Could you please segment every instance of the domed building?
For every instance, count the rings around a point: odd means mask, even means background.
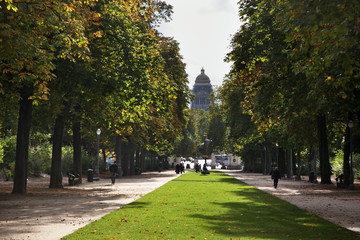
[[[210,82],[210,78],[205,74],[205,71],[202,67],[201,72],[201,74],[196,77],[195,83],[193,87],[192,92],[195,96],[194,100],[191,104],[191,109],[196,109],[194,110],[203,109],[206,111],[210,104],[209,96],[213,90],[213,88]]]

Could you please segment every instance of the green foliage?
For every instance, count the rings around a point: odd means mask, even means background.
[[[342,150],[338,150],[334,153],[336,154],[330,159],[330,161],[332,168],[333,173],[335,176],[339,176],[339,175],[343,174],[343,170],[344,154]]]
[[[12,162],[15,162],[16,150],[16,135],[12,135],[10,134],[3,137],[2,137],[0,141],[3,149],[3,159],[2,157],[3,163],[2,161],[4,167],[6,168],[10,168],[9,167]]]
[[[356,179],[357,177],[360,181],[360,153],[353,153],[353,159],[354,175]]]
[[[0,164],[3,164],[4,160],[3,162],[4,152],[4,148],[2,139],[0,139]]]
[[[299,239],[299,235],[303,239],[356,239],[360,238],[357,234],[300,209],[295,206],[219,172],[213,172],[205,176],[191,172],[179,177],[141,198],[117,210],[63,238],[64,240],[77,239],[109,239],[113,238],[130,239],[160,239],[232,239],[236,238],[243,239]]]
[[[359,12],[354,10],[360,4],[355,0],[340,4],[336,2],[329,3],[325,1],[314,2],[308,1],[239,1],[240,11],[240,18],[244,23],[232,39],[232,49],[225,60],[234,63],[222,90],[222,99],[223,115],[230,129],[229,144],[236,152],[242,153],[247,143],[253,144],[252,149],[256,149],[256,144],[267,139],[277,142],[283,148],[304,149],[318,144],[317,127],[317,116],[325,116],[327,123],[329,142],[332,143],[344,136],[344,127],[352,116],[358,116],[360,98],[359,89],[359,55],[360,49],[357,43],[360,36],[359,25],[355,23],[360,19]],[[328,166],[326,157],[321,157],[322,166]],[[358,129],[359,119],[354,119],[355,125],[354,129]],[[329,168],[321,170],[325,178]]]
[[[159,154],[170,153],[185,124],[184,113],[190,96],[185,68],[178,44],[174,39],[161,36],[154,28],[162,21],[168,21],[173,8],[164,1],[113,1],[76,1],[68,0],[60,1],[46,0],[42,2],[21,2],[6,1],[1,3],[0,45],[0,100],[2,104],[0,114],[1,133],[16,129],[17,107],[20,91],[25,88],[31,92],[29,97],[34,104],[32,131],[36,134],[52,132],[54,117],[62,115],[65,120],[64,146],[69,146],[71,133],[69,129],[72,121],[81,122],[82,143],[87,152],[94,152],[93,129],[103,129],[102,142],[108,150],[114,146],[110,142],[113,135],[120,135],[125,139],[132,139],[140,147],[155,151]],[[35,139],[31,139],[29,159],[24,159],[19,167],[19,171],[28,167],[29,174],[38,175],[42,172],[49,172],[50,146],[48,141],[39,142]],[[15,160],[15,147],[4,145],[3,167]],[[71,149],[64,147],[63,173],[72,169]],[[91,157],[83,151],[83,169],[87,169]],[[54,170],[57,174],[61,170],[54,166]]]
[[[338,176],[343,173],[343,168],[344,154],[342,150],[336,150],[334,155],[330,160],[330,161],[332,168],[333,174],[336,176]],[[358,153],[353,153],[352,158],[353,156],[353,165],[354,177],[360,179],[360,154]]]
[[[11,180],[9,179],[13,177],[15,169],[15,165],[16,145],[16,137],[15,135],[11,135],[9,130],[8,134],[0,138],[0,166],[1,170],[4,174],[6,180]]]
[[[62,147],[62,173],[65,174],[69,171],[73,171],[73,150],[72,146],[66,146]],[[82,150],[82,169],[83,173],[86,173],[89,167],[90,162],[94,163],[93,164],[93,167],[95,167],[96,157],[93,156],[89,154],[83,149]],[[105,169],[105,164],[100,158],[99,165],[99,170]]]
[[[10,163],[8,168],[6,167],[5,166],[2,170],[4,174],[6,182],[7,181],[8,181],[14,176],[15,168],[15,162],[12,162]]]
[[[53,61],[55,57],[72,59],[85,58],[89,52],[86,46],[88,41],[84,33],[84,27],[88,18],[86,17],[89,12],[88,4],[93,1],[80,2],[68,1],[56,1],[46,0],[44,3],[40,2],[19,2],[13,3],[16,11],[2,7],[0,8],[1,14],[1,26],[0,37],[2,40],[0,51],[1,94],[12,91],[15,93],[24,86],[33,88],[36,99],[45,99],[49,93],[47,83],[55,77],[51,72],[54,68]]]
[[[37,132],[37,133],[32,134],[30,142],[30,150],[28,166],[28,174],[31,175],[38,177],[43,173],[45,173],[50,174],[51,164],[51,158],[52,146],[49,140],[50,140],[50,134],[42,134]]]
[[[222,115],[221,114],[221,108],[218,102],[218,101],[220,97],[218,96],[220,92],[216,90],[212,93],[212,96],[210,100],[210,105],[208,109],[209,113],[210,120],[209,121],[209,126],[207,132],[207,137],[213,141],[213,152],[223,152],[225,149],[225,139],[227,138],[226,131],[226,125]]]

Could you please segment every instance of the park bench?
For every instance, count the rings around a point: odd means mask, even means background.
[[[72,172],[67,172],[68,180],[69,185],[72,186],[76,185],[80,183],[80,175],[71,171]]]

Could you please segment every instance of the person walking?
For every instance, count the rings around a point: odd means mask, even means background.
[[[176,165],[175,171],[177,175],[178,174],[180,173],[180,164],[179,163],[177,164]]]
[[[274,186],[275,190],[277,188],[279,179],[281,179],[281,175],[280,172],[277,167],[272,171],[271,176],[271,177],[274,181]]]
[[[114,162],[109,168],[111,175],[111,181],[113,185],[115,183],[116,175],[118,172],[118,164],[117,166],[116,161],[114,161]]]
[[[183,163],[180,163],[180,171],[181,175],[183,173],[185,173],[185,169]]]

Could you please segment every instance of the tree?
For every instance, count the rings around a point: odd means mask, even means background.
[[[209,127],[207,133],[208,138],[212,140],[213,141],[213,145],[214,151],[222,152],[224,149],[225,145],[226,131],[226,127],[225,123],[221,114],[221,109],[219,104],[218,103],[217,99],[219,99],[219,92],[215,92],[212,97],[209,108],[208,107],[210,120],[209,123]]]
[[[171,7],[160,1],[110,1],[97,4],[96,10],[101,17],[91,30],[102,38],[95,39],[90,46],[95,58],[93,66],[97,78],[101,83],[101,88],[106,95],[104,99],[105,104],[101,109],[103,113],[101,123],[117,136],[117,160],[120,161],[120,142],[130,142],[144,148],[160,153],[169,152],[172,146],[172,142],[183,126],[182,113],[187,100],[185,66],[179,53],[178,45],[176,41],[159,36],[153,27],[159,21],[168,17]]]
[[[0,38],[3,39],[0,51],[0,65],[2,93],[7,92],[15,93],[11,95],[11,99],[20,99],[19,118],[18,124],[16,165],[15,172],[13,193],[26,193],[27,166],[29,133],[31,124],[32,105],[43,99],[47,99],[48,89],[47,85],[54,77],[51,71],[54,69],[53,60],[57,57],[74,59],[75,56],[82,58],[88,53],[87,44],[87,40],[84,35],[85,17],[89,10],[87,6],[91,1],[85,3],[77,1],[57,1],[47,0],[43,2],[19,2],[13,3],[10,1],[1,2],[1,34]]]
[[[288,1],[279,3],[278,9],[281,9],[277,17],[280,26],[286,34],[286,38],[289,45],[288,57],[293,61],[293,68],[294,72],[303,74],[307,77],[310,90],[308,96],[315,100],[319,119],[326,117],[330,126],[334,126],[333,122],[343,121],[347,126],[350,116],[359,111],[355,106],[359,100],[359,79],[356,73],[359,69],[358,63],[359,57],[359,47],[356,43],[359,39],[359,27],[354,20],[359,18],[359,13],[354,9],[360,6],[357,1],[349,1],[343,4],[331,3],[325,1],[311,2],[301,1],[295,2]],[[323,183],[330,183],[330,170],[326,157],[321,166],[328,166],[323,170],[326,177]],[[325,152],[320,156],[325,156],[326,149],[319,152]],[[344,168],[345,173],[349,171]],[[335,118],[331,116],[341,116]],[[348,158],[343,160],[348,162]],[[324,123],[324,120],[318,122]]]
[[[227,61],[234,61],[230,81],[239,83],[245,97],[240,101],[244,112],[249,114],[261,133],[281,141],[282,146],[300,149],[316,144],[314,133],[318,132],[319,148],[321,159],[321,175],[323,183],[330,183],[331,168],[328,158],[328,136],[334,137],[339,126],[336,122],[345,120],[349,107],[353,109],[358,96],[358,84],[356,72],[358,67],[355,63],[357,57],[351,55],[359,50],[354,44],[358,39],[358,26],[353,25],[353,21],[358,15],[352,10],[359,4],[355,1],[351,1],[338,7],[338,3],[297,1],[239,1],[240,9],[240,18],[245,22],[238,33],[233,38],[233,49],[228,55]]]

